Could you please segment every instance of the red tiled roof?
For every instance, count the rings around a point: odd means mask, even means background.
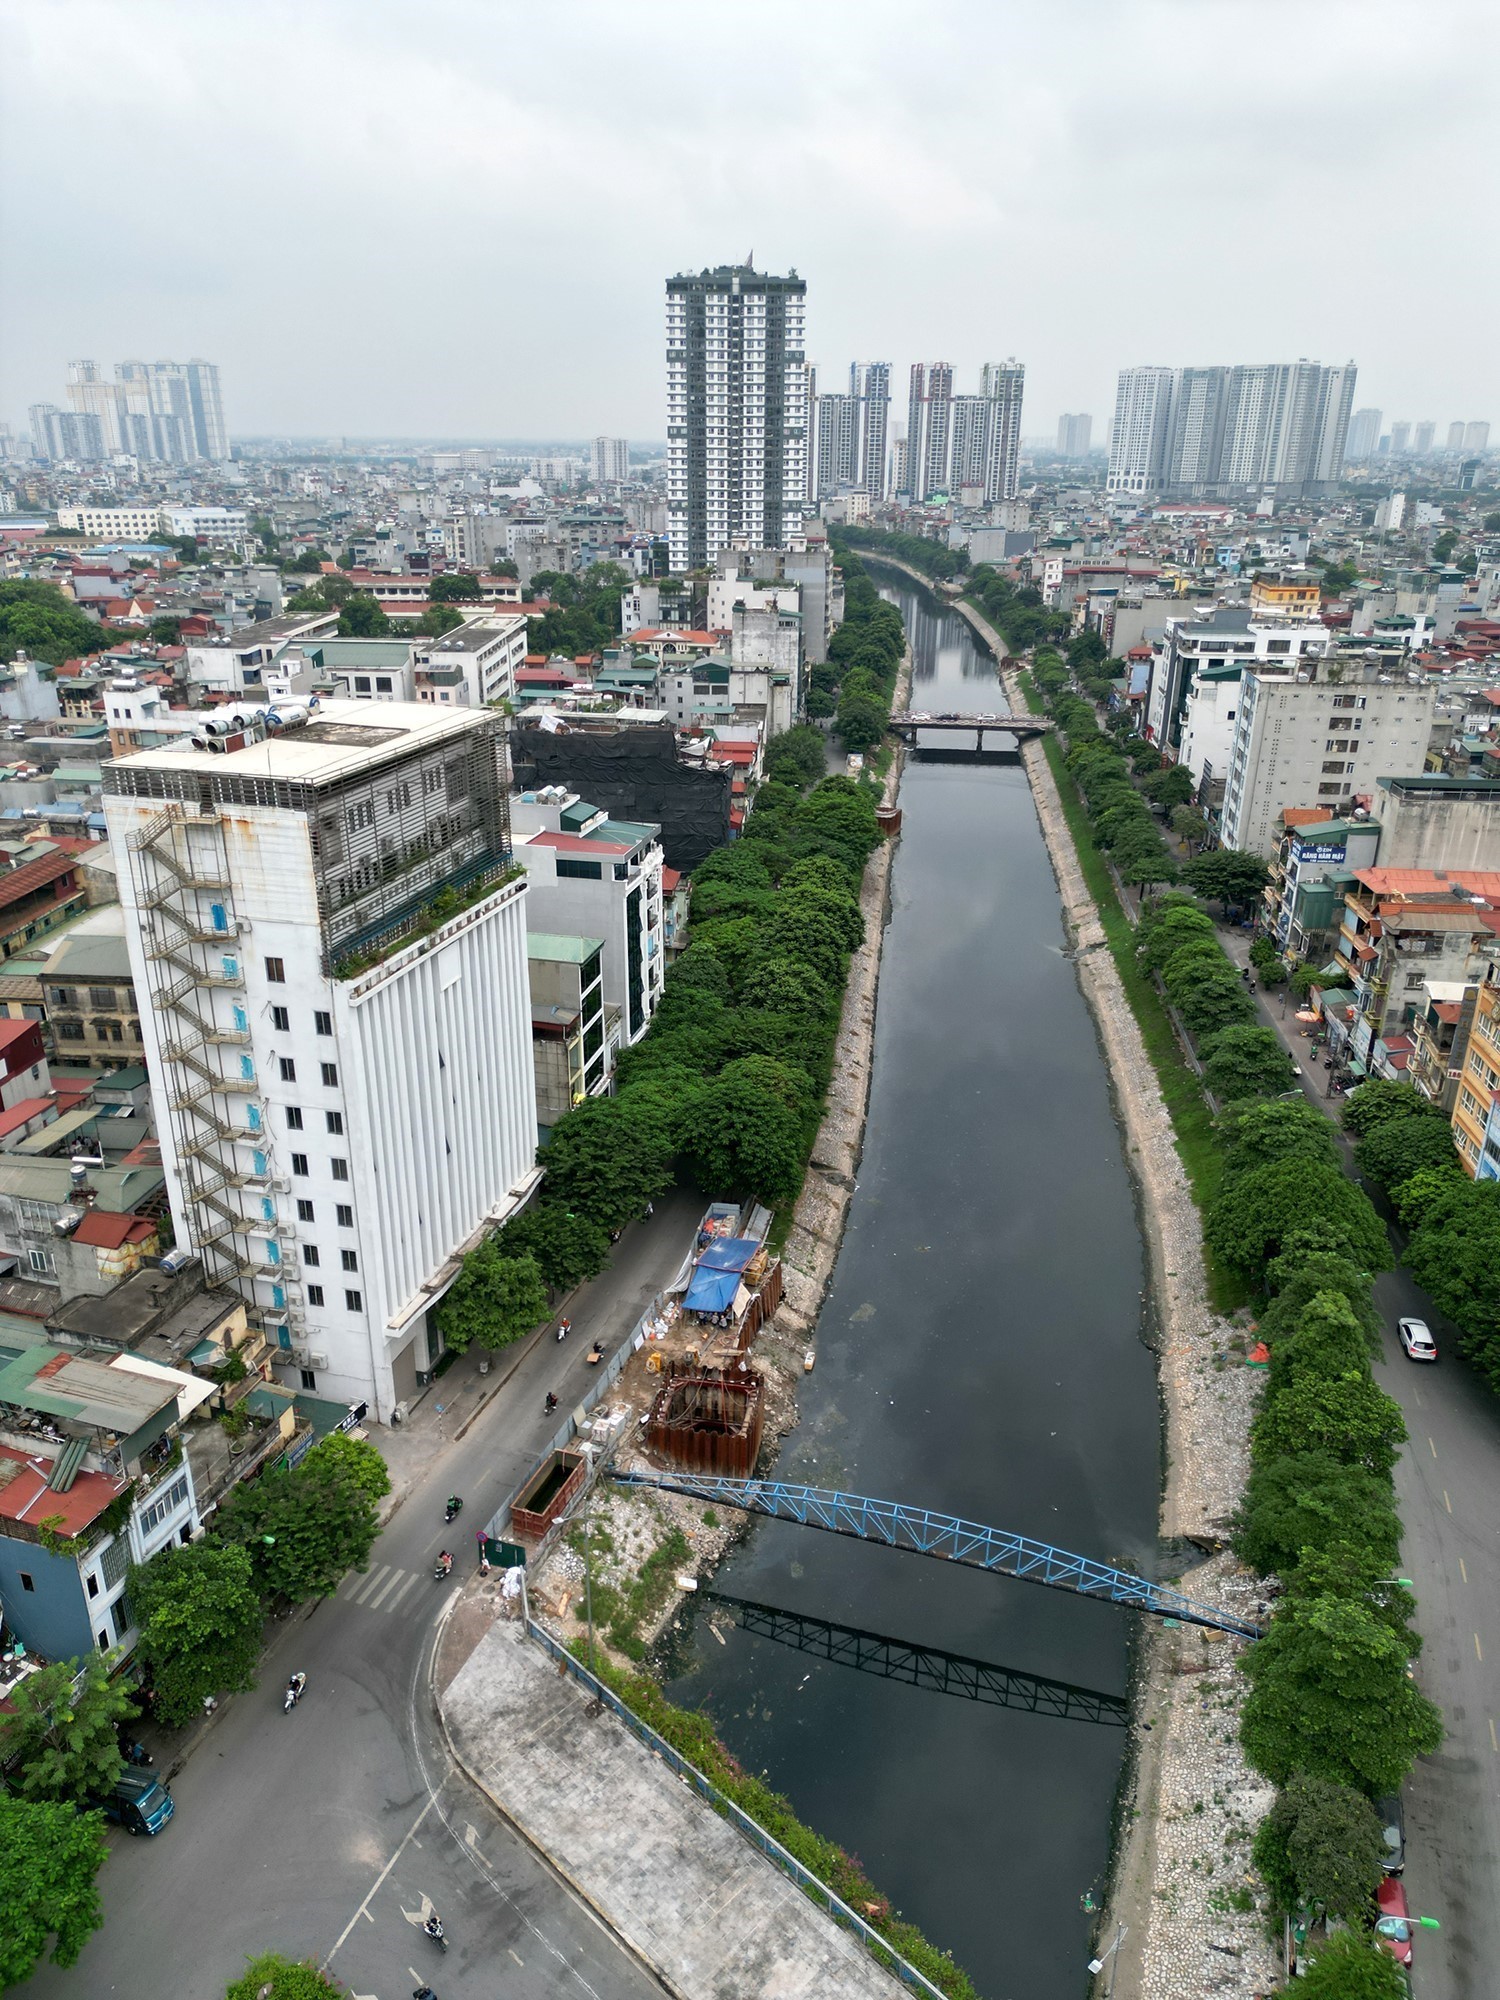
[[[754,743],[736,742],[716,742],[713,751],[715,757],[736,764],[749,765],[754,761],[757,747]]]
[[[0,1517],[17,1521],[24,1520],[34,1526],[47,1519],[62,1536],[73,1536],[88,1526],[118,1497],[125,1487],[101,1472],[79,1470],[66,1493],[48,1489],[46,1483],[53,1461],[29,1457],[11,1446],[0,1445]],[[13,1477],[2,1476],[16,1467]]]
[[[0,1137],[7,1136],[16,1130],[24,1127],[45,1112],[56,1110],[55,1101],[47,1096],[21,1100],[6,1110],[0,1111]]]
[[[31,1030],[37,1027],[36,1022],[6,1018],[0,1020],[0,1054]],[[17,874],[26,872],[22,870]]]
[[[531,836],[530,844],[571,853],[581,853],[595,856],[628,854],[632,851],[630,845],[546,830]]]
[[[40,858],[0,876],[0,909],[5,909],[27,898],[75,869],[77,857],[68,853],[58,852]],[[59,898],[70,891],[59,890]],[[2,1026],[30,1025],[6,1023]]]
[[[94,1209],[87,1213],[74,1231],[72,1240],[98,1248],[116,1249],[129,1241],[144,1241],[155,1233],[155,1224],[148,1219],[131,1214],[117,1214]]]
[[[1310,807],[1306,808],[1284,808],[1281,817],[1285,827],[1291,828],[1328,821],[1333,818],[1332,812],[1325,808]]]
[[[680,885],[682,878],[681,871],[664,866],[661,877],[664,892],[671,895]]]

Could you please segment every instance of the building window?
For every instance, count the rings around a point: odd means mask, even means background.
[[[319,1307],[324,1306],[324,1288],[318,1284],[310,1284],[307,1288],[307,1297],[309,1305]]]
[[[24,1592],[34,1592],[35,1588],[33,1576],[26,1572],[19,1572],[21,1585]]]
[[[294,1059],[282,1056],[279,1060],[279,1073],[282,1081],[291,1082],[296,1081],[296,1067]]]
[[[357,1313],[362,1311],[362,1295],[360,1291],[350,1289],[345,1292],[346,1308],[351,1312]]]
[[[566,856],[560,856],[556,859],[555,870],[557,878],[603,880],[602,863],[595,861],[582,861]]]
[[[344,1128],[342,1112],[332,1111],[325,1114],[328,1133],[339,1137],[343,1134]]]
[[[341,1253],[341,1260],[343,1271],[351,1273],[357,1272],[359,1267],[357,1254],[354,1250],[344,1249]]]
[[[297,1216],[299,1221],[310,1222],[315,1220],[314,1205],[312,1201],[305,1199],[297,1199]]]
[[[34,1275],[51,1276],[56,1274],[56,1257],[49,1251],[33,1248],[28,1251],[29,1266]]]
[[[290,1016],[289,1009],[280,1005],[271,1007],[273,1029],[277,1032],[285,1033],[290,1031]]]
[[[308,1157],[304,1154],[294,1152],[291,1156],[291,1171],[294,1176],[306,1177],[309,1172]]]
[[[336,1221],[338,1226],[342,1228],[354,1228],[354,1214],[352,1206],[343,1204],[336,1204]]]
[[[315,1373],[312,1369],[302,1368],[300,1372],[300,1386],[305,1391],[312,1392],[316,1390],[317,1382]]]
[[[266,957],[264,961],[265,973],[268,982],[275,983],[285,983],[284,960],[280,957]]]
[[[311,1266],[319,1266],[320,1258],[318,1246],[311,1244],[303,1244],[302,1249],[302,1257],[304,1264]]]
[[[331,1036],[333,1032],[333,1023],[331,1013],[323,1011],[316,1011],[314,1015],[315,1031],[319,1036]]]
[[[297,1106],[286,1106],[285,1111],[286,1123],[289,1130],[304,1130],[304,1121],[302,1109]]]
[[[325,1087],[336,1088],[338,1084],[338,1072],[335,1064],[325,1062],[320,1065],[321,1071],[321,1082]]]
[[[348,1160],[343,1158],[335,1157],[331,1161],[332,1178],[336,1181],[347,1182],[350,1178]]]

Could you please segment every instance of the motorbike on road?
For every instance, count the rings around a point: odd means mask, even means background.
[[[446,1954],[448,1945],[441,1921],[434,1912],[423,1924],[424,1933],[439,1947],[440,1951]]]
[[[442,1581],[447,1579],[451,1574],[453,1566],[453,1558],[450,1552],[442,1551],[437,1560],[434,1570],[434,1580]]]
[[[445,1521],[450,1524],[463,1509],[463,1499],[456,1495],[451,1495],[447,1501],[445,1513]]]
[[[299,1671],[291,1676],[284,1692],[284,1713],[288,1715],[301,1699],[306,1683],[307,1675]]]

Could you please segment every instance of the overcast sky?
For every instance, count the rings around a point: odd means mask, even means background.
[[[546,437],[663,434],[663,280],[669,272],[744,259],[808,279],[809,352],[827,387],[857,358],[894,361],[899,403],[912,359],[951,360],[959,389],[976,389],[980,363],[1014,354],[1028,366],[1024,431],[1043,435],[1063,410],[1091,411],[1100,441],[1121,364],[1315,359],[1359,362],[1357,399],[1399,419],[1500,418],[1496,79],[1500,72],[1497,0],[925,0],[401,0],[0,0],[0,415],[21,429],[31,401],[59,402],[70,357],[217,359],[231,433]]]

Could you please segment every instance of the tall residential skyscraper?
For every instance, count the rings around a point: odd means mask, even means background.
[[[53,404],[35,404],[29,408],[29,427],[33,451],[40,457],[53,461],[68,460],[95,464],[109,456],[104,430],[99,416],[91,412],[63,411]]]
[[[952,367],[947,362],[934,362],[928,366],[921,498],[946,490],[949,483],[952,413]]]
[[[872,500],[884,500],[887,490],[887,449],[889,424],[891,364],[887,361],[851,365],[850,393],[861,398],[861,436],[859,482]]]
[[[1091,415],[1084,413],[1065,413],[1059,419],[1057,437],[1057,450],[1059,455],[1071,458],[1082,458],[1087,456],[1091,448]]]
[[[989,406],[988,432],[984,492],[986,504],[1015,498],[1018,490],[1021,423],[1025,366],[1012,358],[1000,363],[986,363],[981,373],[981,395]]]
[[[990,403],[980,395],[960,394],[951,399],[951,445],[948,484],[956,494],[964,488],[976,488],[982,491],[985,483],[990,431]]]
[[[523,876],[512,880],[503,718],[492,711],[334,700],[310,711],[282,705],[283,729],[247,742],[226,709],[214,747],[150,749],[104,766],[105,803],[176,1241],[202,1257],[210,1282],[236,1289],[292,1383],[343,1402],[366,1401],[382,1422],[411,1397],[442,1351],[432,1312],[460,1270],[460,1252],[519,1205],[533,1184],[536,1124]]]
[[[223,417],[217,365],[196,359],[186,363],[129,361],[117,364],[113,381],[106,380],[97,362],[86,360],[69,363],[67,395],[74,412],[98,419],[106,453],[130,453],[145,462],[185,464],[203,460],[222,461],[229,457],[229,443]]]
[[[1346,461],[1363,462],[1374,456],[1380,439],[1383,414],[1379,408],[1367,407],[1354,412],[1349,423],[1346,440],[1345,455]]]
[[[1447,450],[1456,452],[1464,450],[1465,423],[1460,420],[1450,423],[1447,435]]]
[[[1432,452],[1436,429],[1435,423],[1429,419],[1416,424],[1413,435],[1412,448],[1414,453],[1419,456],[1426,456]]]
[[[804,515],[809,444],[808,375],[804,351],[806,284],[793,272],[782,278],[757,272],[748,263],[676,276],[667,281],[668,539],[674,573],[706,567],[732,542],[743,537],[753,547],[785,547],[800,535]]]
[[[1126,493],[1281,486],[1300,492],[1333,484],[1343,460],[1356,372],[1353,363],[1337,368],[1303,361],[1295,363],[1176,369],[1153,368],[1121,370],[1112,435],[1108,491]]]
[[[1401,420],[1392,422],[1390,434],[1390,454],[1395,455],[1405,455],[1409,450],[1411,434],[1411,425],[1409,421]]]
[[[925,364],[913,363],[910,367],[908,409],[905,444],[905,478],[898,490],[904,491],[913,502],[918,502],[926,496],[922,481],[926,430],[926,411],[927,393]]]
[[[1488,450],[1490,425],[1487,421],[1467,421],[1464,430],[1463,448],[1466,453],[1482,453]]]
[[[599,436],[592,441],[590,451],[590,475],[594,484],[622,484],[629,480],[629,448],[627,439]]]
[[[816,410],[817,423],[816,446],[817,469],[816,490],[820,500],[859,483],[861,400],[854,394],[829,393],[818,396]]]

